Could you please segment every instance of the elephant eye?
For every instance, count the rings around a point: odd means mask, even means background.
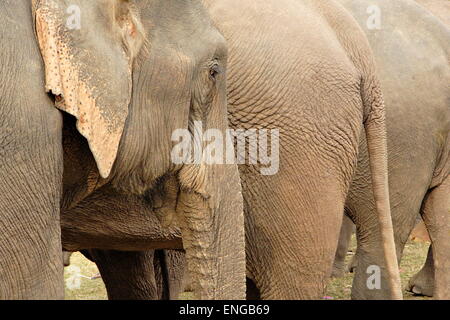
[[[209,69],[209,74],[212,80],[215,81],[220,74],[222,73],[222,69],[218,62],[217,61],[213,61],[210,66]]]

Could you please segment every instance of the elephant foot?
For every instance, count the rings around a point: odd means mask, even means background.
[[[342,265],[343,266],[338,266],[334,265],[333,268],[331,276],[333,278],[339,278],[344,277],[344,276],[346,272],[346,268]]]
[[[421,270],[415,275],[411,278],[409,282],[407,287],[407,291],[417,295],[432,297],[434,292],[434,280],[435,276],[434,269],[433,250],[432,245],[430,245],[425,263]]]
[[[407,287],[407,291],[412,293],[416,295],[423,296],[432,297],[433,295],[434,288],[433,279],[431,279],[426,275],[422,272],[419,272],[419,273],[412,277],[409,282]]]
[[[63,261],[64,267],[66,267],[70,265],[70,260],[71,256],[73,253],[74,252],[63,251]]]
[[[253,280],[247,277],[246,280],[246,289],[247,287],[246,295],[246,299],[249,300],[261,300],[261,297],[260,292]]]
[[[346,271],[350,273],[355,273],[357,265],[356,259],[356,255],[354,255],[351,261],[347,267],[347,270]]]

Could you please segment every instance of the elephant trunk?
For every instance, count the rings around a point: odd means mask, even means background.
[[[195,190],[181,188],[177,210],[180,214],[180,224],[189,272],[192,278],[192,284],[196,298],[201,299],[213,300],[245,299],[245,275],[244,224],[242,198],[238,173],[235,166],[222,165],[220,171],[209,168],[210,172],[204,183],[207,187]],[[189,169],[181,173],[181,177],[192,174]]]

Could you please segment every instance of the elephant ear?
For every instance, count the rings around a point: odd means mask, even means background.
[[[38,41],[45,66],[45,90],[56,96],[56,107],[76,117],[78,130],[87,140],[101,176],[105,178],[109,176],[117,154],[119,144],[127,116],[131,95],[132,80],[131,71],[133,60],[145,38],[132,1],[118,0],[102,0],[98,1],[84,0],[32,0]]]

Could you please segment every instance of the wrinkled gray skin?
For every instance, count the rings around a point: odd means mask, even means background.
[[[5,0],[0,3],[1,44],[0,57],[0,226],[0,299],[55,299],[64,297],[60,214],[79,208],[102,187],[111,188],[125,195],[145,196],[149,210],[158,212],[161,221],[170,221],[174,216],[180,225],[183,244],[197,297],[205,299],[237,299],[245,297],[245,262],[242,200],[237,165],[173,165],[170,160],[171,134],[176,128],[192,129],[189,123],[195,120],[203,121],[204,128],[215,128],[223,131],[227,128],[225,78],[227,51],[224,39],[212,25],[199,1],[164,0],[140,1],[137,9],[133,1],[111,0],[35,0]],[[69,29],[66,23],[69,4],[81,7],[82,21],[80,30]],[[75,129],[75,118],[54,108],[53,94],[58,108],[75,116],[79,120]],[[35,17],[37,38],[33,29]]]
[[[99,269],[102,280],[105,285],[107,295],[109,300],[177,300],[181,292],[187,288],[191,291],[190,283],[186,285],[188,279],[185,275],[187,270],[185,260],[185,253],[181,250],[170,250],[124,251],[92,249],[80,250],[85,257],[95,263]],[[70,260],[73,252],[63,251],[63,259],[64,267],[70,266]],[[108,228],[104,225],[98,225],[99,228]]]
[[[84,256],[96,264],[106,288],[108,299],[113,300],[177,300],[182,292],[187,290],[192,291],[190,277],[186,276],[187,272],[185,254],[183,250],[158,250],[136,251],[125,251],[90,249],[80,251]],[[70,258],[72,252],[63,251],[65,268],[70,265]]]
[[[434,264],[432,250],[432,246],[430,246],[424,266],[418,273],[411,278],[406,289],[415,294],[429,296],[433,296],[434,286]],[[354,229],[354,225],[349,218],[345,217],[341,230],[338,248],[333,269],[333,276],[338,277],[343,276],[344,272],[348,271],[353,272],[356,267],[356,262],[354,258],[349,265],[345,266],[344,260],[348,249],[351,233]],[[429,11],[450,28],[450,2],[446,0],[417,0],[415,1]],[[395,209],[392,213],[395,214]]]
[[[340,221],[347,191],[355,168],[358,143],[364,120],[369,129],[374,119],[383,120],[368,112],[382,112],[381,96],[377,89],[369,52],[360,31],[345,12],[331,2],[307,1],[300,5],[295,1],[270,1],[253,6],[253,2],[247,1],[218,1],[207,3],[215,24],[228,40],[230,52],[228,83],[229,120],[233,128],[264,128],[281,130],[280,172],[273,176],[261,176],[259,166],[242,165],[240,169],[245,200],[247,251],[248,298],[303,299],[322,297],[330,273],[338,237]],[[154,215],[140,215],[138,210],[132,210],[140,200],[127,198],[123,202],[130,205],[122,209],[111,207],[112,203],[103,198],[108,191],[100,191],[98,200],[95,194],[72,210],[62,215],[63,246],[75,250],[91,245],[118,250],[137,250],[136,245],[151,246],[155,238],[164,238],[168,234],[148,233],[151,228],[142,228],[147,221],[139,221],[144,217],[150,220]],[[285,28],[269,28],[274,15],[283,22]],[[338,35],[350,29],[353,39],[347,40]],[[122,210],[132,218],[121,224]],[[371,139],[383,139],[383,134],[372,132]],[[103,221],[109,221],[107,226],[99,227]],[[318,194],[327,195],[316,201]],[[311,34],[318,34],[320,38],[311,38]],[[142,238],[133,240],[136,235],[142,234]],[[110,199],[117,200],[117,195],[111,195]],[[286,268],[286,263],[291,260],[290,268]]]
[[[407,290],[415,294],[424,296],[433,297],[434,295],[435,270],[434,263],[432,245],[430,245],[425,263],[421,270],[410,279],[407,286]]]
[[[355,226],[354,224],[346,214],[345,214],[342,226],[337,250],[333,267],[332,277],[343,277],[346,272],[355,272],[357,265],[355,254],[347,266],[345,263],[345,259],[350,245],[351,237],[355,232]],[[432,297],[434,289],[434,264],[432,252],[432,246],[430,245],[425,263],[421,270],[408,281],[407,290],[417,295],[420,295]]]
[[[382,122],[384,116],[367,113],[381,111],[381,94],[378,90],[369,48],[363,35],[350,16],[333,1],[310,1],[284,0],[257,2],[249,0],[218,0],[206,2],[213,20],[228,42],[230,51],[228,85],[229,120],[231,128],[255,128],[280,129],[280,171],[274,176],[260,176],[258,165],[243,165],[239,167],[243,188],[246,230],[247,274],[248,280],[247,297],[267,299],[316,299],[322,297],[330,274],[337,244],[346,195],[356,167],[359,140],[365,127],[368,131],[376,118]],[[381,159],[375,154],[383,149],[382,144],[371,148],[371,165]],[[380,179],[381,167],[372,166],[374,177],[379,183],[376,187],[384,187]],[[384,135],[379,131],[373,135],[367,134],[372,143]],[[399,283],[396,282],[395,299],[400,297]],[[382,204],[386,198],[377,197]],[[378,246],[383,247],[381,239]]]
[[[27,298],[31,299],[60,298],[64,296],[59,217],[59,200],[61,196],[61,183],[63,170],[61,134],[62,120],[60,112],[54,108],[52,101],[43,91],[44,75],[42,68],[42,61],[33,31],[30,1],[5,0],[0,2],[0,44],[0,217],[0,275],[0,299]]]
[[[367,34],[376,58],[387,111],[390,196],[398,257],[401,258],[404,246],[420,212],[432,239],[435,270],[434,277],[435,299],[450,299],[450,219],[449,215],[450,203],[450,179],[449,175],[450,161],[450,140],[449,136],[450,122],[450,31],[433,16],[413,2],[404,0],[392,1],[387,0],[377,1],[377,6],[381,7],[381,30],[369,30],[366,26],[368,15],[366,10],[374,2],[367,0],[339,0],[352,12]],[[356,256],[356,270],[352,294],[352,298],[386,298],[385,272],[382,271],[382,290],[369,290],[366,285],[367,276],[366,271],[369,266],[376,265],[383,267],[383,259],[380,255],[378,226],[375,219],[374,206],[370,189],[367,156],[362,146],[356,177],[352,185],[346,205],[346,212],[356,224],[358,245]],[[426,270],[432,262],[430,252]],[[360,145],[366,145],[364,139]]]
[[[97,265],[105,285],[109,299],[157,300],[164,299],[177,299],[182,289],[183,276],[186,268],[184,252],[179,250],[153,250],[157,249],[183,249],[180,229],[175,226],[163,229],[155,211],[149,207],[146,197],[120,194],[109,186],[105,186],[92,194],[72,209],[63,211],[61,215],[62,241],[64,250],[80,251]]]
[[[5,222],[25,215],[24,224],[10,235],[22,235],[11,244],[2,238],[9,246],[0,263],[12,275],[1,283],[3,297],[34,298],[62,297],[62,261],[57,225],[60,202],[62,215],[73,210],[90,212],[90,196],[101,197],[102,187],[124,193],[141,195],[164,224],[176,219],[179,224],[194,288],[200,298],[242,298],[244,261],[242,246],[242,206],[236,166],[173,166],[170,160],[170,136],[174,129],[191,127],[192,120],[204,120],[204,128],[226,129],[225,78],[226,50],[223,39],[211,25],[199,2],[174,0],[140,2],[143,30],[148,32],[148,50],[139,51],[139,29],[126,10],[130,2],[78,1],[97,32],[57,33],[56,39],[70,48],[68,54],[64,46],[57,52],[42,25],[39,33],[45,64],[57,68],[47,68],[47,89],[57,96],[57,106],[79,119],[77,128],[88,140],[83,139],[75,129],[74,118],[56,112],[49,97],[41,95],[44,108],[30,112],[30,103],[10,104],[9,99],[18,99],[14,75],[26,75],[36,88],[43,88],[42,68],[30,26],[22,26],[34,50],[27,50],[24,58],[13,64],[2,75],[14,74],[2,80],[2,112],[9,107],[4,129],[17,127],[18,119],[32,121],[24,125],[24,153],[31,158],[18,157],[20,163],[14,169],[0,171],[8,179],[1,203]],[[335,253],[346,195],[355,170],[358,145],[364,126],[369,142],[372,174],[380,221],[383,226],[383,245],[391,265],[393,297],[400,298],[398,272],[395,268],[395,253],[389,214],[383,103],[366,40],[349,15],[332,1],[268,1],[254,6],[253,0],[206,2],[215,23],[231,44],[230,70],[228,76],[229,120],[233,128],[257,128],[280,129],[280,173],[273,176],[260,176],[260,165],[245,165],[240,168],[246,203],[247,276],[256,289],[248,295],[267,299],[320,298],[323,294]],[[22,0],[18,6],[9,6],[10,1],[2,2],[1,18],[10,25],[19,17],[30,18],[28,1]],[[16,154],[8,139],[19,140],[16,133],[0,140],[7,160]],[[34,195],[25,205],[29,209],[9,207],[18,194]],[[120,131],[123,119],[127,119],[110,176],[111,157],[115,158],[114,139]],[[19,61],[37,61],[35,71],[23,73]],[[28,181],[46,182],[34,192],[17,184]],[[112,2],[118,5],[118,12],[109,7],[101,18],[95,15]],[[59,82],[66,66],[71,67],[67,84]],[[130,61],[134,67],[133,82],[127,83]],[[5,51],[1,58],[9,61],[18,53]],[[16,251],[25,259],[43,259],[38,261],[17,262]],[[126,97],[129,88],[133,93],[129,111]],[[41,192],[44,200],[52,201],[54,207],[40,204]],[[104,24],[120,17],[113,29]],[[23,256],[22,245],[35,253]],[[27,160],[38,167],[20,167]],[[271,28],[276,16],[280,28]],[[22,280],[32,275],[32,283]],[[36,263],[36,276],[30,270]],[[87,52],[87,59],[77,60]],[[23,117],[10,116],[22,112]],[[92,106],[93,110],[81,111]]]
[[[344,216],[339,238],[338,245],[336,252],[334,264],[333,263],[332,277],[336,277],[336,278],[344,276],[345,272],[354,272],[351,269],[354,262],[354,258],[348,267],[345,262],[345,260],[347,255],[351,240],[351,238],[355,231],[355,226],[348,216],[345,214]]]
[[[109,300],[177,300],[184,287],[185,262],[185,256],[184,252],[175,250],[155,250],[132,252],[93,249],[80,251],[84,256],[97,264],[107,291]]]

